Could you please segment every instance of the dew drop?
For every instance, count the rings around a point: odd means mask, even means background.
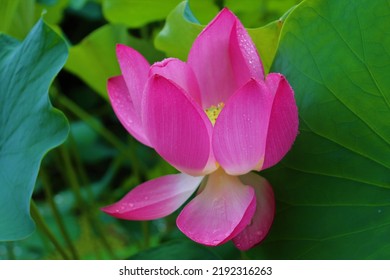
[[[256,235],[259,236],[263,235],[263,231],[259,230],[257,232],[256,230]]]
[[[214,240],[210,243],[212,243],[212,245],[218,245],[220,241],[218,240]]]

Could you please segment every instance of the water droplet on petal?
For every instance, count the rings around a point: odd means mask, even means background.
[[[257,237],[258,236],[262,236],[263,235],[263,231],[259,230],[257,231],[256,232]]]
[[[220,241],[218,240],[213,240],[212,242],[212,246],[213,244],[214,246],[219,244]]]

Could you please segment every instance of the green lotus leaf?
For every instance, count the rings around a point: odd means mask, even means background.
[[[293,259],[390,259],[390,35],[390,3],[385,0],[372,1],[368,0],[352,1],[324,0],[303,1],[288,17],[282,30],[279,48],[271,71],[284,73],[295,91],[300,118],[300,133],[292,149],[283,162],[271,170],[263,172],[263,176],[269,179],[275,190],[277,201],[277,213],[270,235],[263,244],[248,253],[252,258]]]
[[[0,168],[0,240],[15,240],[24,238],[33,232],[34,224],[30,216],[30,201],[42,158],[49,150],[59,145],[66,139],[68,132],[68,122],[62,113],[52,107],[48,97],[48,89],[53,79],[60,70],[67,59],[67,46],[63,40],[41,20],[34,27],[23,42],[19,42],[3,34],[0,37]]]
[[[119,75],[120,71],[115,52],[115,48],[116,44],[126,44],[141,52],[150,62],[154,62],[163,58],[162,54],[153,48],[150,42],[132,37],[127,33],[127,29],[123,26],[119,25],[106,25],[93,32],[77,45],[70,48],[69,58],[64,68],[79,77],[104,98],[108,99],[106,86],[108,78],[115,75]]]

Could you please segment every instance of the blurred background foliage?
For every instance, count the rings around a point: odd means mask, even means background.
[[[182,32],[174,29],[183,17],[178,18],[172,13],[170,26],[162,32],[167,17],[173,10],[180,8],[180,0],[0,0],[0,31],[22,41],[40,17],[65,39],[69,47],[69,55],[65,67],[55,79],[49,91],[52,104],[64,112],[70,123],[70,132],[66,143],[48,153],[43,160],[33,194],[37,230],[29,237],[21,241],[0,242],[0,259],[165,259],[227,259],[248,258],[246,254],[239,251],[230,243],[214,248],[205,247],[188,240],[175,226],[176,213],[164,219],[148,222],[136,222],[117,220],[102,213],[98,208],[118,200],[133,187],[145,180],[176,172],[152,150],[135,141],[118,122],[107,99],[106,78],[120,73],[115,54],[115,45],[120,42],[138,50],[152,63],[168,56],[172,40],[178,40],[179,36],[169,36],[173,32]],[[273,24],[264,29],[250,31],[253,38],[258,34],[269,34],[268,44],[276,50],[280,27],[277,20],[300,0],[214,0],[189,0],[190,10],[184,8],[188,28],[193,36],[185,36],[189,42],[176,42],[179,53],[181,47],[188,48],[201,28],[211,20],[223,6],[228,6],[248,28],[258,28],[276,20]],[[265,62],[265,67],[270,67],[274,53]],[[185,50],[181,55],[185,58]]]

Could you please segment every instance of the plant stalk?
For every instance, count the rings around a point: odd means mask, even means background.
[[[58,252],[62,257],[63,259],[68,260],[70,259],[68,255],[54,235],[48,226],[39,212],[38,208],[33,200],[32,199],[30,208],[32,217],[34,220],[37,226],[48,238],[52,243]]]

